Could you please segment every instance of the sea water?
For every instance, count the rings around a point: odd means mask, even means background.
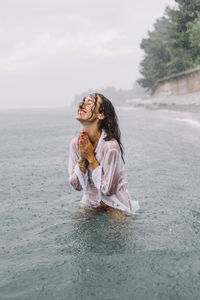
[[[125,152],[128,188],[132,198],[140,202],[140,209],[137,214],[128,216],[124,219],[115,218],[104,212],[90,214],[79,211],[81,192],[74,191],[68,183],[68,157],[70,140],[82,129],[75,119],[76,109],[10,110],[0,112],[0,256],[0,299],[131,299],[164,299],[199,299],[200,290],[200,115],[183,112],[157,111],[122,107],[117,109]]]

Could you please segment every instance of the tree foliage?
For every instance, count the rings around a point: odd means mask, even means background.
[[[198,17],[195,21],[195,22],[191,24],[190,29],[190,34],[189,38],[192,49],[193,47],[194,57],[194,66],[196,66],[200,64],[200,12],[198,16]]]
[[[200,19],[199,15],[200,11],[200,0],[174,0],[177,4],[176,8],[166,8],[164,16],[156,21],[153,31],[148,32],[148,37],[143,39],[140,46],[144,51],[145,55],[141,63],[141,67],[140,72],[142,76],[138,81],[142,86],[148,89],[152,89],[156,82],[158,80],[166,76],[186,70],[195,66],[200,63]]]

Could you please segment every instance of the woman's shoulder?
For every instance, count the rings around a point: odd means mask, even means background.
[[[108,141],[104,141],[103,150],[105,151],[109,151],[113,150],[120,151],[119,143],[118,143],[116,139],[112,138],[112,139]]]

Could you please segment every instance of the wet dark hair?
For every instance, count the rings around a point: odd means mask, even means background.
[[[98,97],[100,97],[101,101],[99,109],[99,113],[103,113],[104,115],[104,119],[100,120],[99,123],[99,130],[104,129],[107,135],[104,139],[105,141],[109,141],[114,138],[115,139],[116,139],[119,145],[123,162],[125,162],[124,159],[124,149],[123,145],[121,141],[121,134],[118,123],[118,118],[115,111],[114,107],[110,100],[108,99],[103,95],[99,93],[95,93],[88,95],[95,99],[93,109],[91,109],[91,116],[87,120],[91,119],[95,110],[97,105]],[[87,97],[85,97],[79,106],[81,109],[81,106],[84,102],[86,98]]]

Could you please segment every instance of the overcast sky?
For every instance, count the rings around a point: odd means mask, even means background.
[[[174,0],[79,0],[0,0],[0,108],[52,107],[69,105],[75,94],[83,92],[90,88],[96,89],[108,86],[127,89],[131,88],[133,83],[139,76],[139,65],[143,55],[139,46],[142,39],[152,27],[157,18],[162,16],[166,5],[175,6]]]

